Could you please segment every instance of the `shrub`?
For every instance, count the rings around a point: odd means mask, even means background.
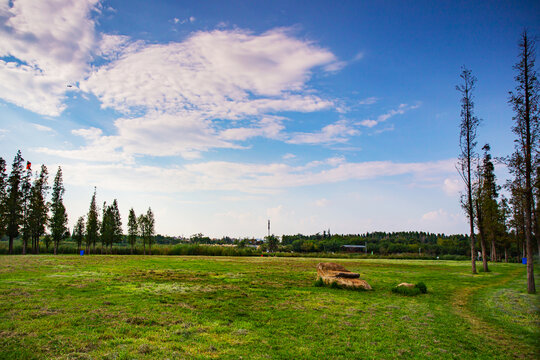
[[[421,293],[420,289],[415,286],[416,287],[399,286],[397,286],[392,289],[392,292],[403,295],[408,296],[415,296]]]
[[[314,286],[317,287],[323,287],[325,285],[323,280],[321,279],[323,278],[318,277],[316,281],[314,282]]]
[[[414,287],[402,286],[395,286],[392,290],[392,292],[403,295],[408,296],[414,296],[427,293],[427,286],[422,282],[418,282]]]
[[[421,293],[425,294],[426,292],[427,294],[427,286],[422,282],[420,282],[416,284],[415,287],[419,289]]]

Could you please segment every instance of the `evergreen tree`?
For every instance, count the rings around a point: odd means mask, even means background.
[[[22,254],[25,255],[26,253],[28,241],[31,237],[30,209],[30,206],[32,194],[32,173],[31,166],[30,162],[27,162],[26,170],[22,179],[21,187],[23,208],[23,215],[21,232],[22,234]]]
[[[143,244],[143,255],[146,255],[146,247],[147,237],[146,233],[147,229],[147,219],[146,215],[142,214],[137,218],[137,219],[139,231]]]
[[[109,242],[112,235],[112,227],[110,215],[110,209],[104,201],[102,211],[102,218],[100,230],[101,250],[101,254],[103,254],[104,248],[106,248]]]
[[[463,84],[456,87],[462,96],[461,103],[460,145],[460,153],[458,163],[458,171],[466,187],[466,193],[462,200],[462,205],[469,220],[470,230],[471,259],[472,273],[475,274],[476,270],[475,255],[476,257],[474,226],[475,219],[473,197],[473,183],[474,161],[476,154],[475,150],[476,144],[477,131],[480,121],[474,114],[474,108],[473,93],[476,84],[476,80],[471,71],[463,67],[461,77]]]
[[[4,159],[0,157],[0,240],[6,233],[6,216],[7,194],[7,180],[6,163]]]
[[[47,194],[49,189],[48,183],[48,171],[45,165],[42,164],[40,174],[34,181],[31,192],[29,215],[29,220],[31,232],[33,254],[39,254],[39,242],[40,238],[45,232],[45,228],[49,220],[48,211],[49,213],[49,205],[46,201]]]
[[[515,79],[517,83],[514,92],[510,92],[509,102],[512,106],[515,113],[513,131],[517,137],[515,141],[515,150],[522,159],[520,171],[524,178],[523,194],[524,200],[525,239],[527,260],[527,289],[529,293],[536,293],[535,287],[533,259],[533,233],[532,229],[533,225],[532,213],[533,209],[533,171],[536,167],[534,162],[538,157],[540,129],[539,121],[540,111],[539,105],[540,95],[540,87],[535,68],[535,41],[528,36],[527,31],[523,31],[519,44],[520,51],[518,61],[514,67],[517,72]]]
[[[128,221],[128,240],[130,244],[131,248],[130,253],[133,254],[134,245],[135,245],[137,239],[138,231],[137,217],[133,208],[131,208],[129,212]]]
[[[79,217],[75,226],[73,230],[73,237],[72,235],[73,240],[77,243],[77,251],[80,252],[82,244],[84,239],[85,227],[84,217],[80,216],[82,217]]]
[[[145,232],[147,237],[147,241],[149,245],[149,255],[151,255],[151,247],[154,241],[155,229],[155,221],[153,213],[150,207],[147,210],[145,226],[146,224],[146,230]]]
[[[113,242],[118,243],[122,242],[123,233],[122,228],[122,224],[121,217],[118,206],[118,202],[114,198],[111,210],[112,211],[113,223]],[[112,242],[111,244],[111,252],[112,250]]]
[[[51,236],[54,243],[54,254],[56,255],[60,241],[64,239],[68,230],[67,225],[68,219],[65,207],[63,203],[63,197],[65,190],[63,185],[62,172],[61,168],[59,167],[54,180],[52,191],[51,212],[50,225]]]
[[[490,147],[488,143],[483,147],[484,153],[482,168],[482,184],[483,186],[481,199],[483,211],[484,228],[486,239],[490,246],[490,255],[491,261],[496,261],[497,255],[497,239],[503,236],[503,226],[501,222],[499,205],[497,201],[500,188],[496,182],[495,170],[490,153]]]
[[[92,248],[95,252],[95,246],[98,239],[99,229],[98,209],[96,203],[96,189],[95,189],[92,197],[90,206],[89,211],[87,216],[86,231],[86,242],[87,252],[91,254]]]
[[[16,155],[12,164],[12,170],[8,179],[6,206],[6,220],[7,234],[9,238],[9,254],[13,254],[13,240],[19,235],[19,231],[23,218],[23,199],[21,187],[23,168],[23,159],[20,150],[19,150]]]

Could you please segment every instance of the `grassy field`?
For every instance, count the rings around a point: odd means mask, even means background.
[[[217,358],[246,359],[371,358],[382,359],[405,358],[489,359],[540,358],[540,296],[525,293],[525,267],[518,264],[491,264],[492,272],[471,276],[468,262],[404,260],[335,260],[368,281],[375,290],[364,292],[314,286],[316,264],[322,259],[284,258],[137,256],[0,256],[0,359],[58,358],[63,359],[146,359]],[[415,283],[423,280],[429,292],[412,298],[392,293],[392,287],[403,281]]]

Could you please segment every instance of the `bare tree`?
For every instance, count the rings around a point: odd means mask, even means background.
[[[455,88],[462,94],[461,105],[460,144],[460,156],[459,154],[457,169],[466,187],[466,193],[462,197],[462,205],[469,220],[470,228],[471,259],[472,273],[477,273],[475,259],[476,254],[475,243],[474,224],[475,214],[473,200],[473,185],[474,181],[473,177],[474,163],[477,162],[475,148],[477,143],[476,139],[477,135],[477,131],[480,121],[474,114],[474,109],[473,92],[475,88],[476,80],[471,71],[464,67],[460,76],[463,82]]]

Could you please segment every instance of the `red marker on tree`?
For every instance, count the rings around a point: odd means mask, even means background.
[[[31,168],[31,162],[27,161],[26,170],[30,170]]]

